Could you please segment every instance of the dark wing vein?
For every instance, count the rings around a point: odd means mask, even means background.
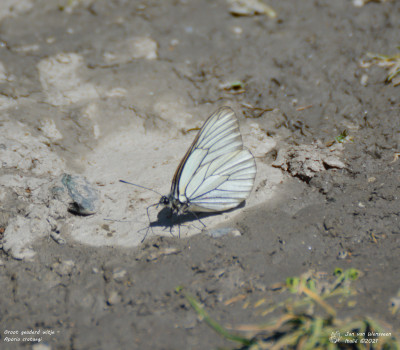
[[[206,121],[180,163],[176,171],[172,182],[171,191],[175,199],[193,204],[196,211],[217,211],[229,209],[234,207],[247,198],[253,186],[256,171],[254,158],[248,150],[244,149],[236,117],[230,107],[223,107],[210,116]]]

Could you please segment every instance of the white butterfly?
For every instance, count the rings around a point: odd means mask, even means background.
[[[159,203],[147,207],[147,215],[150,221],[149,207],[161,205],[171,208],[172,213],[180,215],[189,212],[215,212],[224,211],[234,208],[247,199],[252,189],[256,174],[256,165],[254,157],[248,149],[244,149],[237,119],[232,109],[228,107],[222,107],[211,115],[200,130],[191,146],[181,161],[173,177],[170,194],[166,196],[161,196]],[[119,181],[129,184],[159,193],[152,189],[122,180]],[[147,232],[142,241],[147,237]]]
[[[228,210],[236,207],[248,198],[254,184],[256,173],[256,165],[254,157],[248,149],[244,149],[237,119],[232,109],[228,107],[222,107],[211,115],[198,133],[194,141],[181,161],[174,175],[170,192],[168,196],[162,196],[159,203],[170,208],[174,214],[183,214],[189,212],[216,212]]]

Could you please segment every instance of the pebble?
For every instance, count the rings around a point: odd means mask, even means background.
[[[75,266],[75,262],[72,260],[65,260],[58,263],[54,264],[54,268],[56,272],[59,276],[70,275],[72,272]]]
[[[90,215],[95,214],[98,209],[99,203],[99,194],[97,190],[93,188],[91,184],[83,177],[78,175],[74,175],[64,174],[64,175],[61,181],[67,189],[70,196],[72,200],[69,210],[74,213],[80,215]]]
[[[52,348],[51,346],[45,343],[37,343],[32,345],[32,350],[51,350]]]
[[[118,293],[118,292],[114,290],[112,291],[111,291],[107,300],[107,304],[110,305],[114,305],[120,302],[121,301],[121,297]]]
[[[113,270],[113,272],[112,276],[114,280],[118,281],[122,281],[123,279],[126,275],[127,271],[125,269],[119,268],[117,268]]]
[[[363,74],[360,79],[360,84],[363,86],[367,86],[368,82],[368,76],[367,74]]]
[[[242,236],[239,230],[234,228],[228,227],[224,227],[226,228],[220,228],[209,230],[208,230],[204,233],[208,235],[211,237],[215,238],[219,238],[229,234],[230,235],[234,237]]]

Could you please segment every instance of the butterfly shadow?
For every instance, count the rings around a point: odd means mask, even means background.
[[[150,222],[148,229],[152,230],[157,227],[162,227],[164,231],[169,229],[171,236],[176,236],[172,231],[175,226],[178,225],[179,234],[178,235],[180,238],[180,230],[181,226],[188,226],[186,225],[192,223],[197,220],[201,225],[200,227],[193,224],[194,227],[199,229],[200,233],[201,232],[207,229],[207,226],[203,223],[201,219],[209,217],[216,216],[231,212],[244,207],[245,205],[245,201],[238,206],[234,208],[225,211],[211,212],[188,212],[184,214],[178,215],[172,213],[171,209],[166,207],[159,211],[157,215],[157,220]]]

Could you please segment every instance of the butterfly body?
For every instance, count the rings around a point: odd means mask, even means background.
[[[222,107],[210,116],[206,121],[180,163],[173,178],[170,192],[168,196],[162,196],[159,203],[170,208],[174,214],[184,214],[188,212],[216,212],[228,210],[236,207],[248,197],[252,189],[256,174],[256,166],[254,158],[248,149],[243,147],[242,140],[237,119],[232,109],[228,107]]]
[[[167,196],[162,196],[159,202],[159,204],[163,205],[170,208],[173,214],[176,214],[181,215],[187,213],[189,210],[189,203],[185,202],[181,203],[178,199],[174,198],[172,194],[171,194]]]

